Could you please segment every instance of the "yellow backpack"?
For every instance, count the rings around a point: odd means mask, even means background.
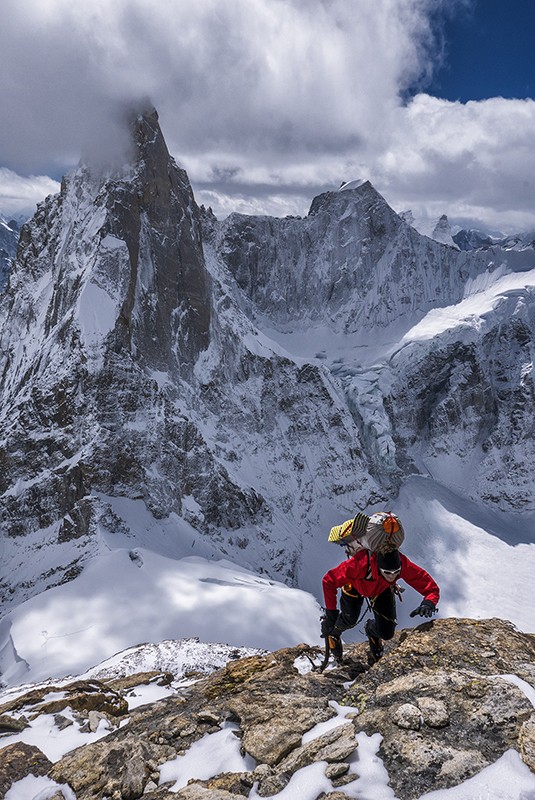
[[[378,512],[370,516],[363,514],[359,512],[354,518],[346,521],[340,525],[332,527],[327,541],[345,546],[353,541],[352,551],[355,552],[361,549],[367,549],[377,553],[385,553],[399,548],[405,537],[404,531],[400,518],[391,512]]]

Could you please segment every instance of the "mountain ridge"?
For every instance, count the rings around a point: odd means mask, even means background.
[[[399,632],[380,661],[369,668],[364,644],[347,646],[344,664],[319,673],[320,650],[304,644],[265,654],[227,654],[227,665],[183,678],[179,643],[167,642],[162,652],[164,670],[148,656],[152,670],[132,675],[127,667],[123,678],[111,664],[110,677],[102,669],[98,678],[85,676],[39,687],[27,687],[0,703],[1,719],[8,730],[6,754],[19,757],[1,760],[0,786],[7,788],[37,768],[45,786],[56,791],[65,800],[73,790],[79,800],[108,796],[189,800],[273,797],[286,788],[297,793],[305,783],[315,798],[320,795],[337,800],[355,792],[364,798],[377,797],[378,792],[404,800],[414,800],[432,789],[459,787],[471,779],[478,781],[471,791],[488,791],[502,769],[511,776],[510,797],[520,797],[535,784],[535,676],[533,670],[535,639],[502,620],[442,619]],[[36,730],[49,718],[56,736],[36,741],[44,748],[20,746],[25,730]],[[177,668],[173,662],[173,643],[176,647]],[[81,745],[73,749],[71,739]]]
[[[84,166],[63,182],[61,194],[45,202],[24,229],[8,293],[3,298],[1,455],[4,467],[0,516],[8,533],[4,556],[17,567],[3,578],[8,600],[17,585],[22,598],[76,574],[89,558],[103,551],[102,531],[125,527],[113,506],[113,497],[142,498],[156,520],[175,514],[218,543],[220,552],[242,557],[253,525],[256,530],[252,564],[295,579],[301,541],[293,539],[283,552],[275,527],[291,528],[283,513],[293,506],[288,483],[311,504],[315,475],[323,475],[340,495],[356,492],[346,476],[359,460],[352,421],[342,419],[340,399],[326,369],[292,360],[265,341],[206,269],[199,236],[198,212],[186,177],[169,158],[154,113],[138,124],[138,159],[123,176],[92,175]],[[50,568],[24,582],[18,554],[40,538],[48,543]],[[266,504],[262,476],[267,452],[273,465],[283,465],[279,479],[272,472],[267,487],[275,486],[277,502]],[[363,478],[358,488],[358,497],[377,495],[373,479]],[[250,466],[241,463],[244,456],[258,461],[256,487],[250,483]],[[303,418],[308,415],[314,443],[309,449]],[[313,467],[300,489],[306,459]],[[336,450],[339,464],[327,478]],[[329,507],[313,513],[330,514]]]

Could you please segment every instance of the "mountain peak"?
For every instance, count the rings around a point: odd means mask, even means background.
[[[359,188],[365,184],[370,182],[366,179],[356,179],[350,181],[344,182],[343,181],[338,190],[339,191],[346,191],[355,189]]]
[[[137,161],[144,159],[156,160],[160,162],[168,162],[171,158],[162,132],[160,126],[158,113],[154,107],[149,107],[137,113],[133,112],[129,121],[132,133],[132,137],[136,150],[135,156]]]
[[[309,216],[313,216],[321,211],[330,210],[340,210],[344,212],[350,204],[359,208],[359,213],[372,208],[376,210],[380,207],[387,209],[395,216],[395,213],[386,200],[377,190],[368,179],[360,179],[342,183],[338,190],[325,192],[315,197],[312,202],[309,211]]]

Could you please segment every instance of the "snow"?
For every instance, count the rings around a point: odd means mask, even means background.
[[[328,528],[317,530],[306,554],[317,580],[314,594],[291,588],[224,560],[216,560],[209,538],[197,537],[183,520],[178,528],[171,520],[155,521],[140,502],[118,498],[114,509],[129,521],[137,514],[137,534],[103,532],[103,545],[78,578],[27,600],[5,616],[0,625],[0,660],[4,683],[12,685],[85,672],[94,665],[143,642],[154,643],[197,636],[201,641],[267,649],[304,643],[320,643],[318,627],[321,602],[320,576],[340,560],[339,551],[326,543]],[[497,617],[511,620],[520,630],[534,631],[530,606],[521,598],[535,595],[535,545],[530,540],[530,526],[513,515],[503,515],[501,525],[493,514],[424,477],[409,478],[394,505],[407,530],[403,551],[433,574],[441,587],[440,615],[479,618]],[[397,619],[401,627],[415,624],[408,614],[419,602],[419,596],[408,586]],[[348,641],[365,639],[362,626],[345,634]],[[511,592],[509,586],[523,586],[523,594]]]
[[[101,344],[106,335],[113,329],[117,316],[116,303],[103,288],[92,282],[87,282],[80,295],[77,315],[82,336],[86,349],[90,351]]]
[[[292,776],[286,787],[280,792],[272,796],[278,800],[295,800],[297,797],[300,800],[315,800],[321,792],[327,792],[332,791],[332,783],[325,777],[324,773],[326,762],[317,762],[297,770]],[[256,783],[249,795],[249,800],[261,800],[262,795],[258,795]]]
[[[132,690],[127,695],[128,709],[132,710],[141,706],[153,703],[176,693],[173,688],[169,686],[162,686],[155,684],[143,685]]]
[[[520,533],[524,540],[518,538],[520,520],[504,513],[501,526],[493,515],[475,503],[460,498],[455,493],[440,486],[429,479],[414,476],[406,482],[396,503],[396,511],[403,521],[406,534],[403,550],[410,558],[428,569],[441,587],[440,616],[455,616],[479,619],[495,617],[512,621],[520,630],[531,633],[535,630],[531,605],[526,598],[535,596],[535,544],[531,542],[533,529],[525,519],[522,523]],[[412,624],[407,613],[417,605],[418,595],[408,586],[403,603],[399,608],[398,621],[401,626]],[[511,591],[511,587],[521,587],[521,591]]]
[[[82,672],[82,677],[115,676],[154,669],[168,669],[179,677],[195,664],[213,660],[213,669],[227,662],[233,644],[271,649],[304,641],[318,642],[319,604],[314,596],[254,574],[229,562],[197,557],[174,558],[139,547],[134,551],[118,547],[95,559],[77,579],[29,600],[8,615],[13,649],[11,659],[15,688],[0,695],[4,700],[23,690],[17,683]],[[444,590],[439,606],[441,616],[508,617],[522,630],[533,631],[531,608],[522,598],[534,596],[535,544],[507,541],[513,523],[505,514],[501,529],[491,514],[428,479],[415,477],[408,480],[395,505],[407,531],[405,553],[430,570]],[[535,794],[535,777],[512,750],[495,763],[458,787],[424,795],[425,800],[471,800],[479,796],[489,800],[523,800]],[[220,759],[227,769],[245,770],[237,739],[228,727],[197,744],[198,748],[162,771],[162,780],[175,780],[174,791],[190,778],[217,774]],[[340,790],[348,796],[368,800],[395,799],[383,765],[377,754],[381,737],[358,734],[358,755],[350,763],[356,779]],[[81,734],[76,723],[60,732],[54,725],[52,716],[37,718],[24,732],[2,739],[2,746],[16,740],[37,744],[52,760],[80,745],[108,734],[103,724],[95,734]],[[323,774],[324,764],[315,764],[299,771],[278,798],[311,797],[333,789]],[[151,684],[133,688],[128,697],[130,709],[169,695],[176,688]],[[28,778],[15,785],[5,800],[33,800],[38,791],[52,791],[52,782]],[[304,735],[303,743],[344,722],[350,710],[331,703],[338,715]],[[399,626],[415,624],[408,616],[419,597],[408,587],[399,610]],[[516,675],[494,676],[515,683],[534,704],[535,691]],[[303,674],[311,669],[310,661],[301,657],[295,665]],[[179,644],[169,637],[200,636],[206,643],[188,639]],[[346,633],[347,640],[363,638],[361,630]],[[164,532],[154,545],[164,551]],[[135,511],[135,502],[124,500],[125,508]],[[215,641],[227,641],[230,647],[208,644]],[[524,592],[510,592],[510,587],[522,585]],[[16,668],[27,662],[22,678]],[[340,558],[337,550],[332,552],[333,565]],[[88,669],[102,655],[107,660]],[[254,786],[248,800],[259,797]],[[143,648],[138,641],[150,642]],[[206,613],[217,607],[217,614]]]
[[[305,744],[346,723],[350,714],[356,715],[358,711],[356,707],[343,706],[334,701],[329,701],[329,705],[336,711],[336,715],[325,721],[317,724],[308,731],[303,734],[302,739],[302,744]]]
[[[193,671],[208,674],[222,667],[231,659],[259,654],[266,654],[266,650],[254,648],[237,648],[227,645],[201,642],[196,638],[175,640],[165,640],[154,643],[146,643],[123,650],[79,676],[84,679],[114,679],[141,672],[172,672],[178,680],[182,680],[182,676]],[[135,693],[143,692],[145,696],[148,691],[147,687],[135,687]],[[163,692],[164,687],[159,687]]]
[[[68,675],[115,676],[153,669],[172,671],[179,680],[191,668],[212,670],[230,660],[234,648],[269,650],[300,643],[319,644],[320,575],[340,560],[340,550],[325,543],[329,527],[350,516],[341,499],[326,491],[303,501],[293,516],[284,509],[275,512],[273,545],[282,549],[293,522],[308,513],[306,536],[294,543],[300,589],[293,589],[247,568],[249,562],[259,565],[271,555],[253,531],[239,531],[244,545],[242,566],[221,558],[222,544],[201,533],[202,508],[192,495],[182,498],[183,515],[154,520],[143,502],[121,497],[104,499],[124,525],[100,531],[88,549],[84,571],[74,580],[18,604],[0,622],[0,671],[8,688],[0,698],[23,692],[22,682],[66,681]],[[283,323],[259,309],[253,322],[234,305],[218,317],[248,354],[291,359],[294,365],[312,363],[321,368],[345,414],[350,406],[379,465],[394,464],[395,446],[383,396],[392,378],[391,357],[417,348],[435,337],[475,339],[504,307],[513,308],[535,287],[534,257],[519,250],[477,272],[452,270],[450,277],[424,264],[415,277],[408,277],[411,306],[394,321],[354,314],[356,301],[365,308],[386,309],[392,268],[388,251],[377,263],[377,280],[364,296],[347,282],[345,306],[322,308],[312,279],[308,309],[297,308]],[[507,618],[523,631],[535,631],[529,598],[535,596],[534,516],[494,513],[466,499],[459,457],[442,453],[431,477],[412,477],[406,480],[393,508],[402,518],[407,535],[404,553],[431,572],[441,587],[440,616]],[[16,294],[22,311],[13,329],[13,372],[5,389],[20,401],[18,379],[37,362],[70,370],[54,337],[41,341],[59,279],[69,298],[57,313],[75,315],[92,370],[98,365],[101,344],[115,325],[120,302],[111,267],[128,258],[126,242],[107,234],[98,245],[105,255],[100,270],[95,270],[96,251],[83,245],[97,241],[104,219],[104,209],[96,212],[88,190],[75,202],[76,192],[68,193],[76,235],[66,225],[58,240],[64,273],[45,271]],[[3,565],[19,588],[31,584],[35,563],[43,575],[78,558],[81,542],[58,543],[54,526],[19,538],[0,538]],[[512,750],[459,788],[425,794],[426,800],[526,800],[535,796],[535,778]],[[191,777],[209,777],[223,769],[251,769],[250,762],[242,757],[231,725],[195,744],[187,754],[162,767],[162,780],[174,780],[173,792]],[[282,492],[294,501],[303,489],[275,471],[276,448],[267,456],[251,437],[241,444],[246,451],[240,461],[228,461],[228,473],[240,487],[252,485],[273,500],[280,480]],[[356,779],[339,791],[362,800],[385,800],[395,797],[378,754],[381,736],[360,734],[358,751],[349,766]],[[104,724],[93,734],[81,734],[77,722],[60,732],[51,715],[35,719],[23,733],[1,738],[0,745],[23,740],[37,745],[54,760],[75,747],[109,734]],[[323,773],[325,764],[315,764],[298,772],[278,798],[314,798],[333,789]],[[5,800],[44,800],[53,795],[55,783],[31,775],[11,788]],[[169,696],[177,687],[152,684],[133,688],[127,695],[130,709]],[[340,281],[348,276],[347,253],[358,241],[358,227],[349,228],[353,212],[348,205],[341,220],[349,231],[335,255],[342,265]],[[215,339],[194,367],[200,382],[218,365],[222,351]],[[276,262],[267,297],[285,319],[285,288]],[[215,280],[225,287],[225,299],[239,294],[207,245],[207,264]],[[333,705],[336,716],[305,734],[303,743],[345,722],[349,710]],[[409,587],[399,608],[399,627],[416,624],[408,615],[421,598]],[[13,482],[4,497],[16,497],[41,483],[47,473]],[[322,251],[315,261],[306,262],[306,278],[331,279]],[[451,246],[451,232],[445,219],[429,223],[428,235]],[[215,422],[207,415],[195,423],[209,442],[217,441]],[[414,252],[419,260],[451,251],[425,242]],[[160,389],[173,385],[173,374],[155,369],[150,374]],[[534,690],[516,675],[496,676],[514,683],[534,702]],[[145,431],[149,420],[141,415],[127,424],[131,431]],[[364,639],[363,626],[344,635],[348,641]],[[294,663],[303,675],[312,667],[303,656]],[[365,180],[343,183],[340,192],[360,188]],[[314,470],[319,460],[313,452],[306,468]],[[252,378],[246,389],[254,398],[258,393]],[[279,430],[289,423],[280,413]],[[525,364],[522,375],[529,375],[533,365]],[[6,415],[17,406],[5,403]],[[81,451],[68,461],[84,459]],[[253,787],[248,800],[259,796]],[[428,309],[439,301],[446,307]],[[423,474],[427,463],[417,463]]]
[[[191,778],[205,780],[215,776],[222,772],[244,772],[253,770],[257,764],[251,756],[242,756],[240,750],[242,741],[233,732],[239,730],[238,726],[232,723],[225,723],[220,731],[206,735],[191,746],[184,755],[163,764],[160,768],[160,784],[175,781],[169,791],[176,792],[185,786]]]
[[[127,247],[126,242],[112,235],[108,234],[101,240],[100,244],[102,248],[110,250],[126,249]]]
[[[16,742],[21,742],[39,747],[51,762],[55,762],[62,758],[66,753],[78,747],[98,740],[108,735],[110,730],[105,720],[101,720],[97,731],[89,733],[80,732],[80,725],[73,716],[71,710],[68,708],[61,712],[65,718],[72,720],[73,724],[61,730],[56,726],[53,714],[38,716],[29,722],[29,726],[19,733],[1,737],[0,742],[1,746],[5,747]]]
[[[141,547],[126,534],[106,533],[107,546],[113,548],[96,558],[77,579],[28,601],[7,616],[12,653],[5,656],[14,672],[13,683],[86,670],[85,676],[126,674],[130,670],[166,669],[182,675],[195,660],[204,661],[218,646],[186,639],[182,649],[169,639],[196,635],[205,640],[270,649],[303,641],[318,642],[319,596],[292,589],[226,561],[215,561],[207,551],[205,557],[171,557],[191,549],[195,533],[180,538],[182,551],[173,544],[171,523],[140,516],[140,505],[123,497],[114,508],[131,521],[136,515],[146,533]],[[530,542],[530,525],[519,528],[517,518],[503,514],[500,521],[489,511],[424,477],[409,478],[395,504],[407,533],[404,550],[410,558],[428,568],[442,587],[441,616],[496,617],[510,619],[522,630],[533,631],[531,608],[524,598],[534,596],[535,545]],[[523,800],[535,794],[535,777],[513,750],[458,788],[426,794],[424,800]],[[349,796],[367,800],[394,799],[384,767],[377,753],[381,737],[359,734],[358,756],[350,764],[356,780],[339,790]],[[201,775],[196,765],[203,765],[205,776],[206,746],[239,772],[244,768],[238,753],[239,742],[228,728],[216,740],[208,739],[184,761],[177,760],[170,779],[177,783]],[[24,732],[27,738],[53,756],[89,741],[88,734],[80,734],[74,725],[62,732],[54,731],[48,718]],[[299,771],[277,799],[313,797],[333,789],[323,774],[325,764],[316,764]],[[131,708],[167,695],[175,688],[151,685],[133,688],[128,699]],[[7,800],[32,800],[38,790],[48,791],[53,784],[26,779],[13,787]],[[408,616],[420,597],[408,587],[398,613],[400,627],[415,624]],[[347,709],[333,707],[338,715],[303,736],[303,743],[345,722]],[[495,676],[514,682],[533,701],[533,690],[516,676]],[[224,664],[230,654],[222,647],[213,667]],[[331,563],[323,562],[324,570],[338,562],[339,550],[330,549]],[[301,657],[295,665],[303,673],[310,670],[310,661]],[[361,629],[346,633],[346,640],[364,639]],[[86,669],[103,656],[107,660],[91,669]],[[523,586],[523,592],[511,592],[510,586]],[[153,642],[145,648],[135,646],[139,641]],[[259,797],[254,786],[248,800]],[[23,676],[17,670],[27,662]],[[326,538],[327,530],[314,534]],[[93,737],[107,735],[101,729]]]
[[[170,791],[177,792],[191,779],[206,780],[222,772],[240,772],[253,770],[257,764],[252,757],[240,754],[241,741],[234,733],[239,727],[232,723],[225,723],[221,730],[206,735],[191,746],[185,754],[160,766],[160,785],[171,782]],[[510,749],[497,761],[457,787],[425,793],[419,800],[474,800],[479,797],[488,800],[531,800],[535,795],[535,776],[523,762],[516,751]],[[396,800],[396,796],[389,784],[388,774],[378,754],[382,738],[379,734],[368,735],[360,731],[356,736],[357,746],[354,755],[349,759],[350,771],[356,779],[337,790],[348,797],[363,800]],[[322,792],[332,792],[332,784],[323,774],[327,762],[317,762],[296,772],[286,787],[273,797],[279,800],[293,800],[296,796],[302,800],[313,800]],[[72,726],[62,731],[63,737],[45,722],[41,726],[32,725],[33,737],[31,741],[39,747],[53,760],[81,744],[80,737],[87,743],[105,735],[107,731],[99,729],[96,734],[79,734]],[[59,785],[45,777],[37,778],[31,775],[12,785],[4,800],[49,800]],[[347,715],[356,713],[356,709],[331,703],[337,714],[329,723],[321,723],[302,737],[304,743],[347,721]],[[249,800],[259,800],[256,783],[247,796]],[[77,800],[69,787],[63,787],[67,800]]]
[[[447,217],[444,215],[438,218],[431,218],[424,216],[415,216],[413,212],[410,210],[401,213],[400,216],[410,225],[421,234],[442,244],[459,249],[452,237],[452,231]]]
[[[358,188],[363,185],[366,181],[366,179],[356,179],[343,183],[340,187],[338,191],[343,191],[350,190]]]
[[[423,795],[419,800],[480,800],[532,800],[535,796],[535,776],[522,761],[519,753],[513,750],[509,750],[493,764],[485,768],[479,773],[458,786],[449,789],[433,791]]]
[[[211,562],[203,558],[193,556],[176,560],[137,547],[134,560],[127,549],[117,549],[95,558],[75,581],[54,588],[27,601],[8,615],[9,638],[19,661],[4,666],[3,679],[7,684],[42,680],[51,677],[79,673],[115,653],[140,642],[156,642],[166,639],[196,636],[203,640],[224,642],[231,645],[275,649],[304,641],[319,642],[318,623],[320,608],[311,595],[256,575],[227,561]],[[21,675],[21,665],[24,661],[27,666]]]
[[[439,335],[450,328],[454,328],[463,323],[476,326],[481,324],[480,320],[486,314],[493,310],[499,301],[509,295],[519,294],[531,287],[535,287],[535,269],[527,272],[503,275],[496,280],[489,280],[490,284],[482,290],[473,292],[474,286],[470,287],[472,293],[460,302],[454,305],[443,308],[436,308],[430,311],[421,321],[404,335],[401,344],[414,341],[429,339]]]
[[[31,774],[16,783],[8,790],[4,800],[51,800],[60,788],[63,792],[64,800],[76,800],[76,796],[67,784],[58,784],[45,777],[37,777]]]
[[[360,731],[356,736],[358,747],[356,754],[350,764],[350,771],[355,772],[358,777],[356,781],[343,787],[350,798],[355,795],[363,800],[395,800],[395,795],[392,789],[388,785],[388,774],[381,760],[377,755],[382,739],[381,735],[377,733],[370,736]]]

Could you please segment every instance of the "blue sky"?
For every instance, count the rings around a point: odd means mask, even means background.
[[[453,101],[480,100],[498,96],[509,98],[535,98],[535,2],[531,0],[478,0],[466,9],[442,20],[445,54],[445,63],[437,71],[427,90],[432,94]]]
[[[397,212],[411,209],[416,216],[434,219],[446,212],[452,223],[505,231],[535,229],[535,170],[532,30],[535,0],[238,0],[160,0],[92,0],[90,5],[64,0],[3,0],[0,33],[0,211],[31,211],[36,201],[57,189],[60,176],[75,167],[81,157],[101,164],[123,157],[126,133],[120,119],[123,108],[149,98],[158,111],[170,152],[188,172],[198,202],[210,205],[220,218],[233,211],[278,215],[307,213],[312,197],[352,179],[369,178]]]

